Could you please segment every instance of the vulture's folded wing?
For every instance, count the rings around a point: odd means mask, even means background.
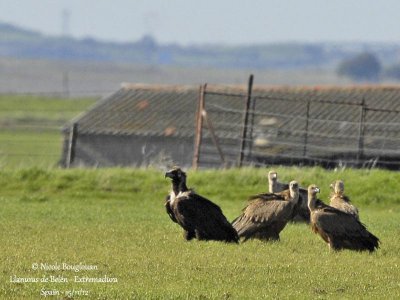
[[[236,232],[227,220],[219,206],[207,199],[195,193],[191,193],[183,197],[179,197],[178,208],[181,215],[183,223],[194,228],[198,233],[200,239],[209,239],[231,241],[237,241],[238,237]]]
[[[278,200],[270,200],[258,199],[253,201],[243,210],[243,217],[253,222],[260,223],[269,223],[279,218],[289,218],[291,212],[287,211],[289,204],[287,201],[282,201],[282,199]]]
[[[170,196],[168,195],[165,200],[165,201],[164,205],[167,213],[173,222],[178,223],[174,213],[170,205]]]
[[[248,201],[258,200],[260,199],[265,201],[278,200],[284,200],[283,192],[279,192],[281,193],[262,193],[250,196],[248,199]]]
[[[353,236],[366,235],[366,229],[364,225],[360,222],[352,215],[341,211],[332,207],[327,206],[321,210],[317,219],[317,225],[321,228],[326,232],[338,236]]]

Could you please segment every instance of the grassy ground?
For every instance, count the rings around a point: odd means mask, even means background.
[[[22,95],[0,95],[0,167],[5,168],[11,168],[32,166],[51,167],[56,166],[61,155],[62,141],[61,128],[71,119],[79,114],[96,101],[94,98],[65,99],[61,98],[49,98],[36,96]]]
[[[304,224],[289,224],[281,234],[281,241],[276,243],[262,243],[254,240],[237,246],[216,242],[183,241],[182,230],[164,213],[163,200],[169,189],[169,182],[164,179],[162,170],[120,169],[84,170],[64,170],[35,168],[0,171],[0,185],[2,189],[0,199],[0,268],[1,272],[0,299],[38,299],[42,289],[63,292],[69,290],[88,290],[89,296],[75,295],[74,299],[257,299],[264,298],[293,299],[400,298],[400,243],[399,238],[400,200],[396,192],[400,176],[398,172],[350,170],[339,172],[326,171],[318,168],[278,168],[282,180],[298,179],[304,186],[314,181],[322,188],[321,199],[327,200],[329,183],[338,177],[344,180],[349,195],[360,209],[361,219],[382,241],[381,248],[374,254],[345,251],[330,254],[327,245]],[[188,183],[200,193],[220,205],[230,221],[239,214],[248,195],[266,190],[266,170],[260,169],[189,172]],[[32,263],[54,264],[63,262],[73,265],[80,263],[97,266],[99,270],[82,272],[33,270]],[[62,276],[69,279],[69,283],[10,283],[12,275],[19,277],[35,277]],[[118,283],[72,283],[75,275],[93,277],[117,277]]]
[[[33,299],[44,298],[44,291],[57,291],[61,294],[49,298],[100,299],[183,299],[336,298],[400,298],[399,242],[400,197],[396,194],[400,173],[379,170],[333,172],[315,168],[278,168],[282,181],[297,179],[305,186],[311,183],[318,183],[322,189],[321,198],[327,200],[329,183],[338,178],[344,179],[348,193],[360,209],[362,221],[382,240],[381,249],[373,254],[346,251],[330,254],[327,247],[305,224],[289,224],[282,233],[280,243],[264,243],[252,241],[239,245],[228,245],[216,242],[184,242],[179,226],[171,222],[164,211],[163,200],[169,189],[169,184],[161,170],[106,169],[98,170],[60,170],[55,168],[61,152],[61,126],[93,103],[95,99],[66,99],[25,96],[0,96],[0,231],[0,299]],[[244,169],[236,170],[189,172],[189,185],[221,206],[230,221],[239,214],[248,195],[266,190],[266,169]],[[97,270],[76,272],[65,270],[48,271],[40,268],[40,263],[51,265],[66,263],[70,265],[84,264],[97,266]],[[118,283],[74,283],[74,275],[80,276],[117,278]],[[45,282],[23,283],[11,282],[16,278],[48,278],[52,276],[68,278],[68,283]],[[75,289],[75,294],[66,295],[60,293]],[[36,262],[40,269],[32,269]]]

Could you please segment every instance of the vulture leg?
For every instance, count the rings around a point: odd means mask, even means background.
[[[270,237],[270,240],[275,241],[280,241],[280,237],[278,233],[275,234]]]
[[[252,238],[256,238],[261,240],[262,241],[266,242],[269,241],[278,241],[280,240],[279,233],[270,229],[266,229],[253,235]]]
[[[275,223],[272,227],[269,233],[269,240],[274,241],[280,241],[280,238],[279,233],[282,231],[286,224],[281,224]]]
[[[334,250],[332,247],[331,243],[328,243],[329,252],[333,252]]]
[[[268,234],[264,240],[269,241],[280,241],[279,233],[273,232],[272,232],[268,233]]]
[[[334,239],[333,239],[330,237],[328,237],[328,240],[329,250],[333,252],[337,251],[341,249],[340,245],[337,245],[337,243],[335,243]]]
[[[191,239],[195,238],[195,231],[189,230],[184,230],[184,238],[188,241],[193,240]]]

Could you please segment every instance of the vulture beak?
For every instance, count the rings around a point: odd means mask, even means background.
[[[165,173],[165,178],[169,177],[167,178],[173,178],[173,176],[172,171],[169,171]]]
[[[330,188],[333,189],[334,189],[334,185],[332,184],[330,184]]]
[[[320,193],[320,189],[316,187],[315,190],[316,193]]]

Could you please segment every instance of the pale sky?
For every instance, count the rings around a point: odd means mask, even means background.
[[[167,43],[175,42],[182,45],[212,43],[237,45],[252,44],[262,44],[274,42],[337,42],[348,41],[385,42],[398,43],[400,39],[400,0],[241,0],[89,0],[0,0],[0,22],[8,22],[51,35],[57,35],[63,33],[63,11],[69,11],[69,20],[66,24],[68,33],[76,38],[92,37],[104,40],[124,42],[134,41],[146,34],[152,34],[158,42]]]

